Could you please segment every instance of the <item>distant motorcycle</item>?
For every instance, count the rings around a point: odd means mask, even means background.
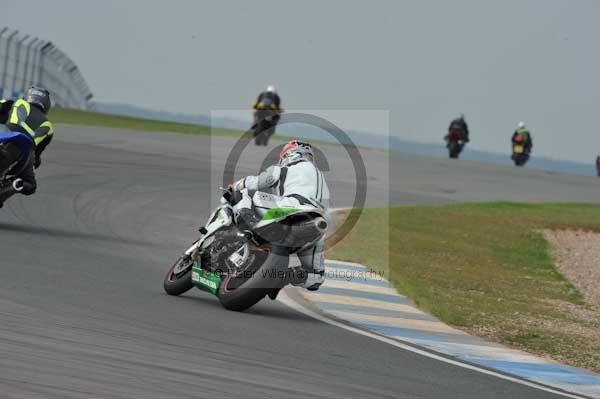
[[[518,133],[514,140],[512,148],[512,155],[511,159],[513,160],[515,165],[521,167],[525,165],[529,159],[530,155],[528,150],[525,145],[525,141],[523,136]]]
[[[258,104],[254,113],[254,123],[251,128],[257,146],[268,145],[269,138],[275,133],[275,129],[280,119],[281,112],[275,106],[272,99],[266,97]]]
[[[449,152],[449,158],[453,159],[457,159],[463,150],[466,143],[465,136],[463,132],[459,130],[452,130],[445,138],[446,142],[447,142],[446,146]]]
[[[274,195],[258,192],[252,197],[256,215],[262,218],[250,231],[241,230],[234,222],[234,213],[232,205],[239,201],[239,194],[227,190],[222,198],[221,204],[210,217],[208,222],[200,231],[203,235],[188,249],[182,255],[168,271],[163,284],[167,294],[176,296],[180,295],[196,286],[217,296],[221,304],[227,309],[235,311],[244,311],[268,296],[274,300],[281,288],[288,284],[300,283],[307,272],[299,267],[289,268],[289,255],[314,245],[325,235],[328,227],[325,212],[310,206],[302,205],[297,208],[279,208]]]

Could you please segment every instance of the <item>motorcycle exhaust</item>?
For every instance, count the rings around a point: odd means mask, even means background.
[[[326,219],[322,217],[317,217],[319,218],[314,219],[314,224],[319,232],[324,233],[326,233],[329,226],[327,221]]]
[[[283,235],[283,237],[278,240],[282,245],[293,247],[300,247],[310,242],[315,241],[326,234],[329,224],[325,218],[319,216],[313,219],[308,219],[290,226]]]

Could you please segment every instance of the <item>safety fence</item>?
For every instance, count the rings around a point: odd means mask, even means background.
[[[87,109],[93,96],[90,89],[76,64],[63,52],[52,43],[5,27],[0,30],[0,98],[7,98],[12,99],[19,98],[27,88],[33,85],[39,85],[49,90],[52,96],[53,104],[58,107],[68,108]]]

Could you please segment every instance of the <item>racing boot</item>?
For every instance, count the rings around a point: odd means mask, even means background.
[[[324,240],[320,240],[314,247],[306,249],[298,254],[302,267],[306,272],[306,277],[302,283],[296,285],[305,288],[310,291],[317,291],[324,282],[325,268],[324,245]]]

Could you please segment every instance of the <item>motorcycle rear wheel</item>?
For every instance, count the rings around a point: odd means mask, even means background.
[[[515,166],[522,167],[526,164],[529,158],[527,155],[523,154],[513,154],[513,159]]]
[[[449,153],[449,158],[454,159],[458,159],[459,156],[461,152],[461,147],[458,143],[454,142],[453,142],[448,145]]]
[[[219,300],[223,307],[229,310],[241,312],[253,306],[270,293],[281,288],[286,285],[289,259],[289,249],[284,247],[273,247],[272,250],[259,268],[253,273],[251,277],[245,280],[241,285],[237,285],[236,278],[231,274],[224,276],[218,294]]]

